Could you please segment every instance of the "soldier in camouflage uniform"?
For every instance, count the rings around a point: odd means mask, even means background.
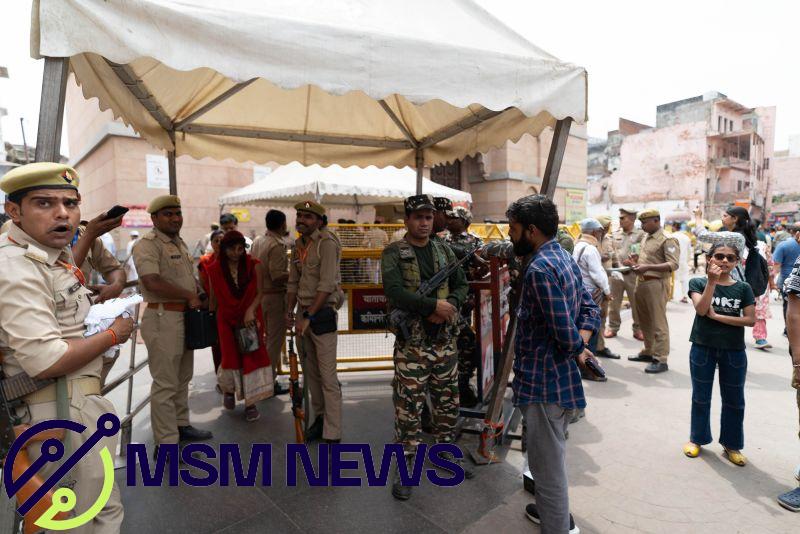
[[[464,407],[474,407],[479,401],[470,383],[472,377],[480,363],[480,353],[477,346],[475,333],[471,325],[475,303],[473,294],[468,292],[468,297],[460,311],[464,321],[457,339],[458,363],[458,382],[460,394],[460,405]],[[471,212],[463,207],[457,207],[448,213],[448,233],[445,240],[449,244],[457,259],[461,259],[474,248],[483,246],[483,242],[480,237],[468,231],[472,218]],[[465,272],[468,281],[475,279],[473,272],[466,263]]]
[[[440,240],[432,239],[434,207],[431,195],[417,195],[405,199],[407,233],[403,240],[390,244],[384,249],[381,260],[382,276],[387,303],[390,309],[397,307],[412,313],[407,323],[409,337],[403,337],[402,332],[395,332],[393,395],[395,410],[395,441],[404,445],[407,465],[413,466],[417,446],[421,440],[421,414],[426,392],[430,394],[432,406],[433,433],[437,443],[451,443],[455,441],[455,428],[458,415],[459,399],[457,372],[456,338],[460,325],[460,315],[458,311],[465,301],[468,289],[463,270],[458,269],[429,296],[425,297],[416,294],[419,285],[455,260],[452,249]],[[396,467],[393,484],[392,493],[395,498],[405,500],[411,496],[411,487],[403,485]],[[471,471],[463,464],[467,478],[473,477]]]

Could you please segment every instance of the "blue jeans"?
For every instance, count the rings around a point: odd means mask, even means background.
[[[710,412],[715,370],[719,366],[719,384],[722,403],[721,416],[720,444],[729,449],[740,451],[743,447],[743,423],[745,404],[744,389],[747,367],[747,358],[745,350],[726,350],[693,344],[690,353],[690,369],[693,389],[692,398],[690,441],[699,445],[711,444]]]

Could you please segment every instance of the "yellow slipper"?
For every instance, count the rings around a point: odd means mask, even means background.
[[[689,442],[683,446],[683,451],[686,456],[690,458],[696,458],[700,453],[701,447],[695,443]]]
[[[741,452],[732,450],[725,448],[724,453],[728,460],[732,463],[739,466],[745,466],[747,462],[746,458]]]

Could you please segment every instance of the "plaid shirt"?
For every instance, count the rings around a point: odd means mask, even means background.
[[[552,240],[538,248],[525,273],[517,313],[518,322],[515,339],[515,351],[513,388],[515,404],[554,403],[566,409],[582,408],[586,406],[579,369],[575,357],[583,351],[585,345],[578,330],[598,331],[600,324],[600,311],[583,284],[579,268],[568,253],[556,241]]]

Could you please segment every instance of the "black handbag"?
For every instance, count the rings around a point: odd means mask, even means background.
[[[218,342],[218,336],[215,312],[201,309],[192,309],[185,312],[185,343],[187,350],[196,350],[210,347]]]
[[[310,322],[310,328],[315,335],[321,335],[337,331],[338,326],[337,323],[337,314],[333,307],[327,306],[317,311]]]

